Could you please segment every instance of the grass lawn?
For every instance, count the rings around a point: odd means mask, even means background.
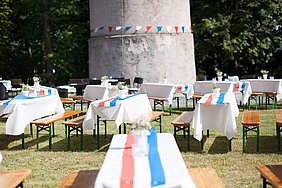
[[[101,149],[97,150],[96,140],[92,137],[92,131],[86,131],[84,138],[84,151],[80,151],[80,142],[79,137],[72,136],[71,151],[67,151],[67,142],[64,136],[64,128],[60,121],[55,126],[55,136],[53,140],[52,152],[48,148],[48,138],[46,133],[40,133],[40,138],[39,149],[36,149],[36,138],[29,136],[29,125],[25,131],[26,135],[25,142],[26,149],[21,149],[21,137],[13,136],[6,137],[5,133],[5,119],[0,120],[0,149],[4,159],[0,165],[0,170],[19,169],[31,169],[32,173],[28,178],[24,187],[57,187],[70,170],[97,169],[101,167],[113,134],[119,133],[111,121],[108,128],[108,136],[104,138],[103,128],[100,129],[101,133],[100,140]],[[282,152],[277,152],[277,140],[275,134],[275,110],[270,109],[266,110],[260,110],[261,116],[260,143],[260,153],[255,153],[255,136],[248,138],[248,151],[242,154],[242,128],[241,123],[242,110],[236,119],[237,123],[238,132],[232,142],[232,151],[228,153],[228,142],[222,131],[210,131],[210,138],[204,137],[204,149],[200,151],[200,142],[196,141],[192,136],[190,137],[191,151],[186,151],[186,141],[181,134],[177,136],[177,142],[185,162],[188,167],[210,167],[214,168],[227,187],[262,187],[262,180],[258,172],[255,167],[261,164],[282,164]],[[171,125],[172,120],[180,114],[181,110],[173,110],[172,116],[166,115],[163,116],[163,132],[173,133],[173,129]],[[193,136],[193,129],[191,134]]]

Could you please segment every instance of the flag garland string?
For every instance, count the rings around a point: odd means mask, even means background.
[[[192,33],[192,27],[190,26],[177,26],[179,25],[171,26],[164,26],[160,25],[154,26],[150,25],[142,26],[135,26],[128,25],[124,26],[100,26],[93,28],[90,29],[90,32],[96,32],[94,33],[102,32],[106,32],[104,31],[111,33],[115,31],[122,31],[120,32],[125,33],[132,32],[137,33],[138,31],[145,30],[145,33],[150,32],[152,32],[153,28],[156,32],[157,33],[167,33],[165,32],[172,33]]]

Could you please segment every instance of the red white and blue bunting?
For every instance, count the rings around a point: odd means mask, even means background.
[[[160,25],[154,26],[150,25],[142,26],[135,26],[127,25],[125,26],[98,26],[89,30],[92,32],[94,31],[95,33],[102,32],[104,33],[105,32],[111,33],[115,31],[120,31],[124,33],[137,33],[138,31],[141,32],[142,30],[146,32],[145,33],[149,32],[164,33],[192,33],[192,30],[191,26],[177,26],[179,25],[171,26],[164,26]]]

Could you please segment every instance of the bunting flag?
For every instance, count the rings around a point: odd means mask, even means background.
[[[184,34],[185,30],[185,26],[180,27],[182,28],[182,31]]]
[[[235,91],[239,92],[243,92],[245,89],[246,83],[244,82],[239,82],[235,83]]]
[[[147,32],[153,27],[150,25],[148,26],[146,26],[146,32]]]
[[[108,29],[108,30],[111,34],[113,27],[111,26],[109,26]]]
[[[90,32],[98,32],[104,30],[105,28],[107,32],[112,33],[114,29],[117,31],[121,30],[122,32],[126,33],[133,27],[135,28],[135,33],[143,28],[143,26],[139,26],[105,26],[107,27],[102,26],[98,26],[90,29]],[[183,32],[181,33],[190,32],[191,34],[192,30],[191,26],[180,26],[176,25],[174,26],[165,26],[168,33],[174,32],[176,33]],[[154,26],[156,28],[157,32],[157,33],[162,31],[164,26],[162,25],[156,25],[158,26]],[[144,27],[147,33],[149,31],[154,27],[151,25],[148,25]],[[171,30],[174,29],[174,31]]]
[[[166,26],[168,33],[170,33],[172,28],[172,26]]]
[[[213,97],[213,94],[210,94],[204,103],[205,105],[218,104],[219,104],[219,105],[224,103],[225,95],[227,93],[220,93],[218,97]]]
[[[162,29],[162,26],[157,26],[157,30],[159,33]]]
[[[123,29],[122,28],[122,26],[116,26],[116,31]]]
[[[138,31],[143,27],[141,26],[136,26],[135,29],[137,31]]]
[[[124,31],[125,33],[129,31],[131,27],[132,26],[126,26],[124,29]]]
[[[178,26],[174,26],[175,32],[178,33]]]
[[[98,32],[104,29],[104,26],[100,26],[102,27],[97,27],[95,31],[96,32]]]
[[[188,90],[188,85],[186,84],[182,85],[178,85],[177,88],[177,92],[187,92]]]

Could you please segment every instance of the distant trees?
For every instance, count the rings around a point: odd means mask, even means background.
[[[281,33],[282,29],[276,26],[282,23],[282,0],[222,0],[218,1],[202,0],[191,0],[191,4],[192,22],[195,40],[195,50],[196,66],[198,70],[204,70],[211,77],[215,76],[215,67],[230,75],[258,74],[261,69],[269,70],[271,74],[275,74],[281,76],[281,72],[282,68],[281,61],[273,66],[273,54],[276,49],[282,47],[282,37]],[[280,67],[280,71],[276,70]]]
[[[8,78],[22,78],[27,81],[35,75],[39,76],[45,83],[54,84],[59,84],[66,83],[70,77],[88,77],[88,49],[89,27],[89,20],[88,1],[78,0],[2,0],[0,3],[0,33],[1,37],[0,44],[0,65],[1,77]]]

